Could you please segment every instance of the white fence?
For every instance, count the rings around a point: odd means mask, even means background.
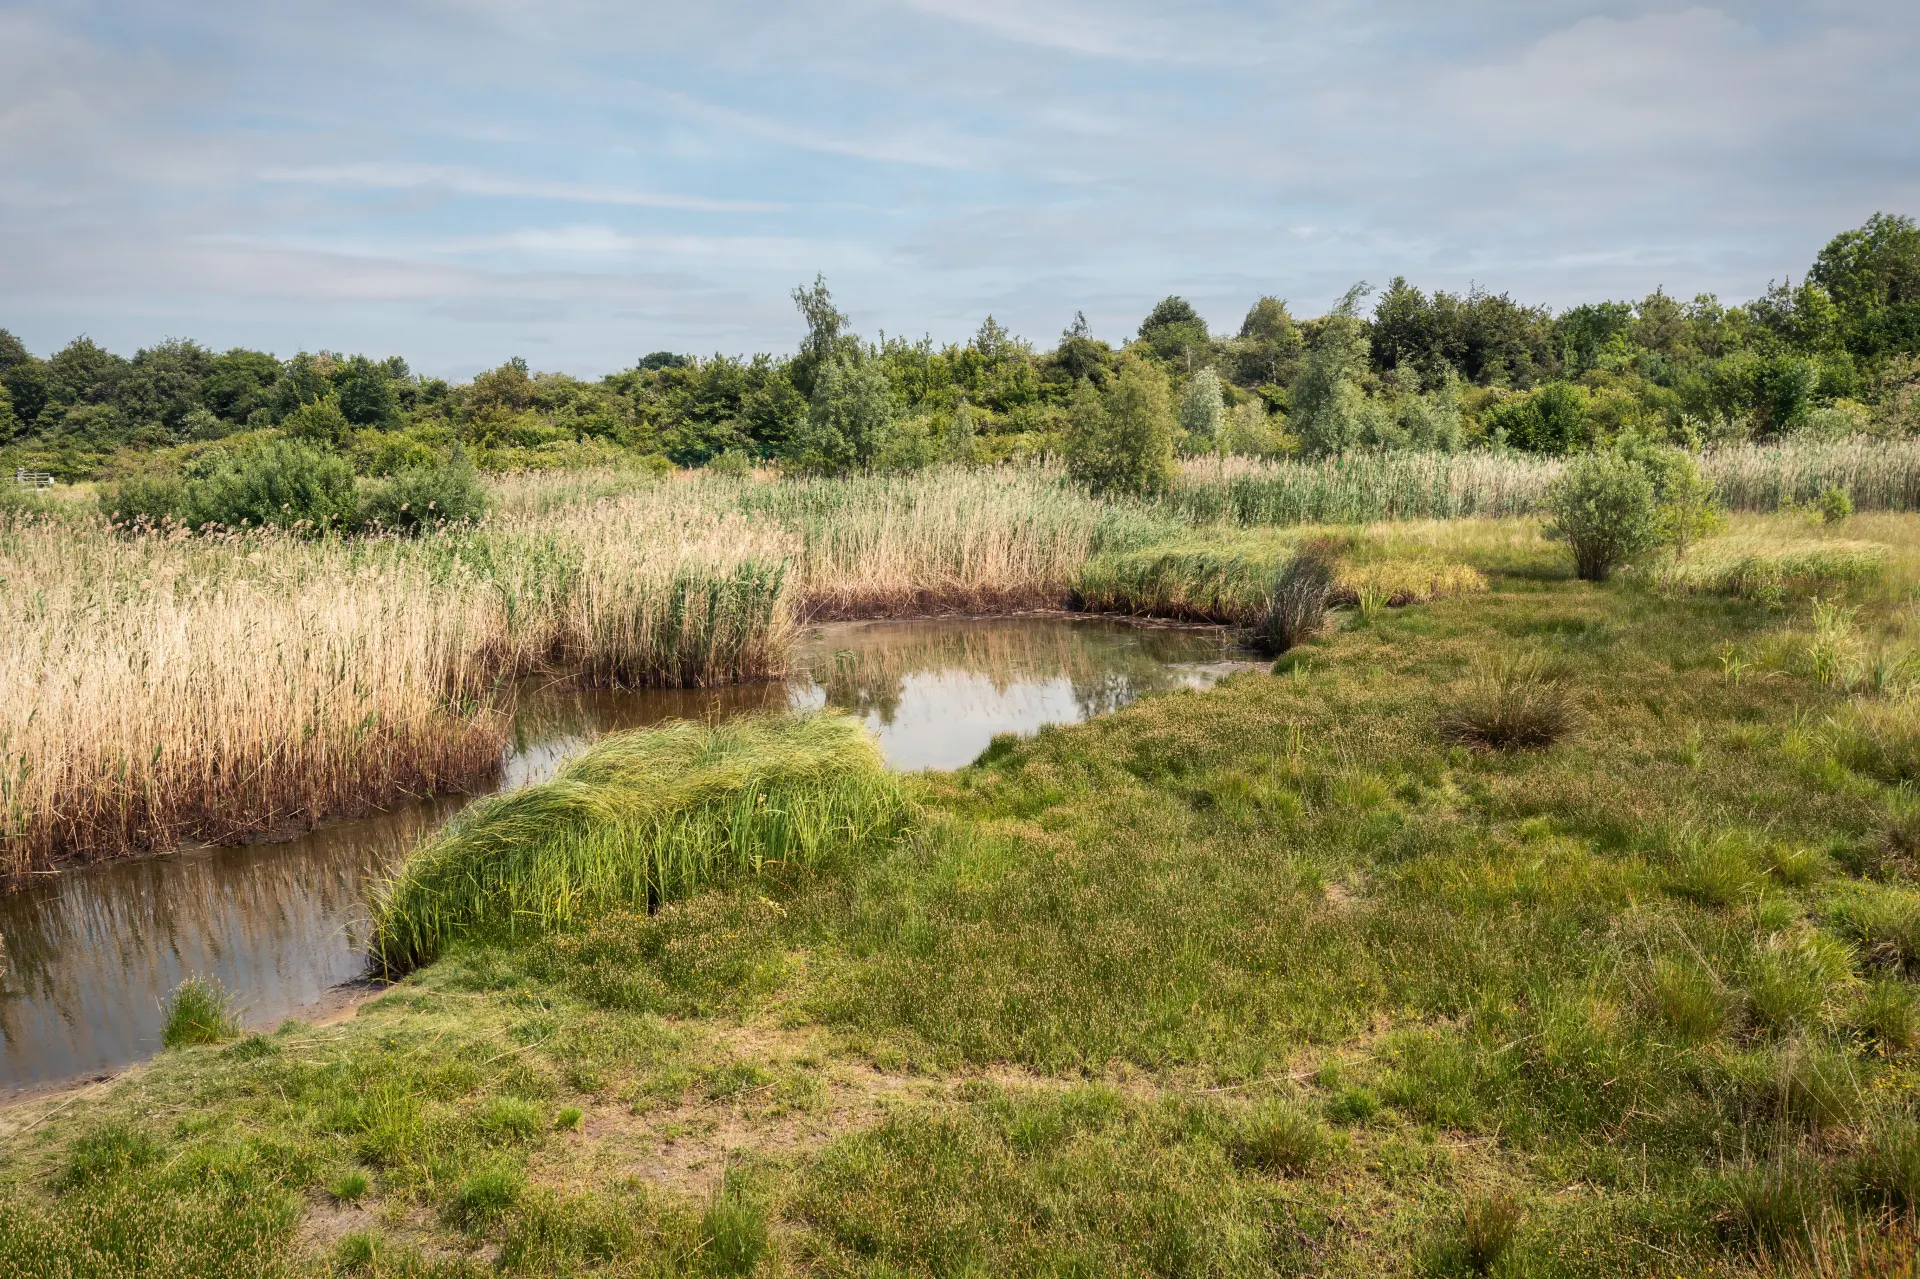
[[[23,468],[16,468],[16,486],[23,489],[40,490],[50,489],[53,485],[53,477],[48,473],[27,470]]]

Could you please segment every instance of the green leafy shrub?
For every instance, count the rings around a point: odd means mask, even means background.
[[[1661,534],[1654,484],[1644,469],[1616,452],[1591,453],[1572,462],[1547,491],[1544,505],[1551,519],[1545,531],[1549,537],[1567,542],[1573,553],[1577,575],[1586,581],[1603,581],[1624,561],[1656,544]]]
[[[344,459],[286,440],[277,440],[225,459],[205,478],[184,483],[177,517],[193,529],[214,525],[230,528],[270,526],[312,532],[351,527],[357,522],[358,511],[353,475]]]
[[[1815,508],[1823,522],[1830,525],[1840,523],[1851,517],[1854,511],[1853,503],[1847,491],[1837,486],[1831,485],[1822,490],[1815,499]]]
[[[131,476],[117,484],[103,487],[100,492],[99,501],[102,514],[112,523],[135,527],[155,525],[183,519],[187,504],[187,485],[179,476],[167,474],[143,474]]]
[[[409,533],[444,524],[477,521],[486,511],[486,495],[477,471],[463,449],[456,447],[450,460],[442,466],[405,470],[369,485],[360,502],[360,518],[370,527]]]

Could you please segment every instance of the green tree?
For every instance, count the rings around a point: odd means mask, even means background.
[[[1177,296],[1170,296],[1158,303],[1140,325],[1138,337],[1158,357],[1190,369],[1207,356],[1210,338],[1205,321],[1189,303]]]
[[[870,468],[894,425],[899,410],[891,385],[878,361],[837,356],[816,369],[808,415],[789,440],[788,463],[796,472],[834,476]]]
[[[1071,387],[1083,380],[1091,381],[1096,388],[1104,387],[1112,371],[1114,353],[1108,344],[1093,337],[1084,312],[1076,312],[1075,320],[1063,332],[1050,361]]]
[[[203,407],[203,386],[212,366],[212,354],[191,340],[171,339],[136,353],[116,392],[116,403],[131,421],[156,424],[175,438],[186,437],[184,422],[190,413]]]
[[[1798,428],[1806,418],[1819,380],[1819,366],[1813,361],[1801,356],[1783,352],[1759,358],[1748,366],[1748,388],[1755,435],[1761,438],[1778,438]]]
[[[1290,381],[1304,343],[1283,299],[1264,295],[1246,313],[1236,341],[1235,362],[1236,380],[1248,387],[1264,384],[1282,385]]]
[[[807,331],[794,358],[788,364],[788,377],[801,395],[811,400],[821,371],[834,362],[849,357],[857,343],[845,333],[849,320],[834,304],[822,274],[817,274],[812,287],[796,287],[791,296],[807,324]]]
[[[1809,273],[1809,279],[1823,290],[1841,314],[1847,347],[1858,355],[1869,358],[1892,353],[1920,354],[1920,229],[1911,217],[1875,213],[1859,228],[1839,234],[1822,249]]]
[[[1485,420],[1489,431],[1498,434],[1511,447],[1530,452],[1561,455],[1583,448],[1590,442],[1590,432],[1586,417],[1587,397],[1578,387],[1555,380],[1522,397],[1500,404],[1487,413]]]
[[[1138,496],[1164,491],[1174,478],[1173,423],[1165,374],[1139,358],[1125,358],[1113,387],[1103,396],[1084,380],[1076,386],[1069,412],[1065,453],[1069,475],[1099,495]]]
[[[335,449],[341,444],[350,428],[350,423],[341,410],[337,397],[330,392],[318,400],[299,406],[282,421],[281,427],[289,437],[318,448]]]
[[[1371,289],[1364,282],[1353,285],[1324,320],[1292,390],[1291,422],[1305,452],[1316,455],[1338,454],[1361,443],[1369,420],[1369,407],[1358,381],[1369,364],[1370,348],[1365,326],[1357,315],[1358,303]]]
[[[1205,367],[1196,372],[1189,380],[1181,397],[1178,418],[1181,434],[1179,444],[1184,451],[1197,454],[1219,451],[1224,442],[1225,407],[1220,379],[1211,367]]]
[[[377,363],[362,355],[355,355],[346,360],[334,371],[332,380],[340,411],[347,421],[356,426],[389,428],[398,424],[399,417],[395,380],[391,366],[384,362]]]
[[[81,336],[46,361],[48,405],[60,408],[81,404],[103,405],[113,403],[120,385],[130,370],[129,362]]]
[[[942,445],[941,452],[944,459],[961,465],[972,466],[979,460],[978,452],[977,427],[974,410],[968,401],[962,399],[950,419]]]
[[[206,407],[223,420],[236,426],[246,423],[254,413],[269,409],[272,388],[283,372],[280,362],[268,353],[234,348],[209,360],[207,372],[201,383],[201,397]]]

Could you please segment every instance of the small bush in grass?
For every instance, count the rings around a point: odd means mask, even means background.
[[[455,1224],[470,1228],[483,1224],[508,1210],[519,1200],[524,1188],[524,1178],[518,1170],[506,1164],[496,1164],[475,1171],[462,1181],[450,1206],[447,1215]]]
[[[706,1241],[704,1256],[709,1273],[738,1277],[751,1274],[767,1250],[769,1238],[765,1211],[746,1191],[735,1176],[728,1174],[722,1181],[701,1219],[701,1231]]]
[[[1883,978],[1864,983],[1848,1022],[1855,1031],[1885,1054],[1904,1054],[1920,1045],[1920,994],[1910,982],[1897,978]]]
[[[1764,872],[1758,867],[1750,842],[1736,834],[1709,835],[1699,830],[1683,830],[1667,839],[1668,866],[1663,884],[1669,893],[1708,908],[1727,908],[1750,893],[1763,879]]]
[[[1485,666],[1474,677],[1466,692],[1442,712],[1441,735],[1450,742],[1497,750],[1543,749],[1562,738],[1573,724],[1573,701],[1550,667],[1538,657],[1526,655]]]
[[[1577,575],[1586,581],[1604,581],[1618,565],[1654,545],[1660,534],[1654,486],[1645,469],[1615,452],[1592,453],[1570,462],[1563,473],[1548,486],[1544,506],[1551,519],[1545,531],[1550,538],[1567,542],[1574,556]]]
[[[67,1163],[56,1183],[61,1190],[76,1189],[142,1169],[157,1163],[164,1155],[164,1149],[148,1134],[121,1124],[110,1124],[95,1129],[76,1140],[69,1152]]]
[[[359,1202],[368,1193],[370,1186],[368,1178],[361,1172],[355,1171],[343,1175],[335,1180],[329,1187],[329,1193],[335,1200],[345,1203]]]
[[[1509,1250],[1523,1218],[1523,1210],[1516,1198],[1501,1192],[1488,1192],[1474,1195],[1463,1208],[1461,1222],[1461,1239],[1464,1259],[1473,1273],[1487,1274]]]
[[[554,1125],[555,1129],[559,1131],[577,1131],[582,1127],[583,1119],[583,1113],[579,1108],[569,1106],[561,1109],[557,1114]]]
[[[1293,1103],[1278,1101],[1257,1106],[1240,1124],[1231,1142],[1231,1152],[1236,1162],[1244,1166],[1271,1173],[1299,1173],[1307,1170],[1329,1153],[1332,1139],[1319,1122],[1303,1108]]]
[[[1750,997],[1761,1024],[1778,1031],[1819,1022],[1834,991],[1852,979],[1850,956],[1845,947],[1825,935],[1804,933],[1772,940],[1756,955],[1750,975]]]
[[[1331,547],[1318,543],[1305,544],[1283,567],[1276,577],[1271,595],[1249,629],[1249,641],[1256,650],[1271,655],[1283,653],[1323,627],[1329,590],[1334,580],[1336,565]]]
[[[163,1006],[162,1043],[168,1048],[218,1043],[238,1036],[239,1026],[228,994],[215,978],[191,977],[180,984]]]
[[[1841,523],[1852,516],[1855,507],[1847,490],[1830,484],[1820,492],[1813,503],[1822,521],[1829,525]]]
[[[1862,1084],[1853,1058],[1816,1037],[1792,1038],[1770,1049],[1757,1049],[1727,1060],[1724,1067],[1733,1083],[1750,1098],[1759,1115],[1816,1130],[1846,1122],[1858,1114],[1864,1103]]]
[[[1797,888],[1805,887],[1824,877],[1830,869],[1826,855],[1818,849],[1775,845],[1768,849],[1765,860],[1768,873],[1782,884]]]

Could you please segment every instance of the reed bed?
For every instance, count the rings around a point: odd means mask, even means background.
[[[1287,525],[1515,516],[1535,513],[1562,462],[1523,454],[1357,453],[1312,461],[1192,460],[1185,463],[1164,507],[1191,524]],[[1829,487],[1847,491],[1856,511],[1920,511],[1920,440],[1854,439],[1740,446],[1708,451],[1701,456],[1701,470],[1728,509],[1765,512],[1810,503]]]
[[[783,586],[785,539],[733,518],[615,499],[537,528],[507,524],[418,540],[306,541],[270,534],[118,536],[96,522],[34,515],[0,523],[0,875],[17,876],[61,863],[195,841],[222,842],[365,810],[401,794],[461,789],[497,767],[518,676],[551,669],[601,683],[707,683],[776,673],[783,665],[791,620]]]
[[[858,722],[841,715],[746,716],[711,727],[687,722],[606,737],[550,781],[491,798],[468,808],[408,859],[375,897],[375,951],[386,970],[398,973],[428,961],[460,936],[537,934],[610,909],[653,907],[730,873],[759,872],[769,863],[812,865],[827,855],[871,849],[890,839],[909,819],[901,782],[887,771],[877,746]]]
[[[1521,455],[1397,453],[1353,453],[1310,461],[1192,460],[1185,463],[1163,506],[1188,523],[1256,525],[1351,524],[1414,519],[1525,515],[1536,510],[1548,484],[1561,470],[1560,462]]]

